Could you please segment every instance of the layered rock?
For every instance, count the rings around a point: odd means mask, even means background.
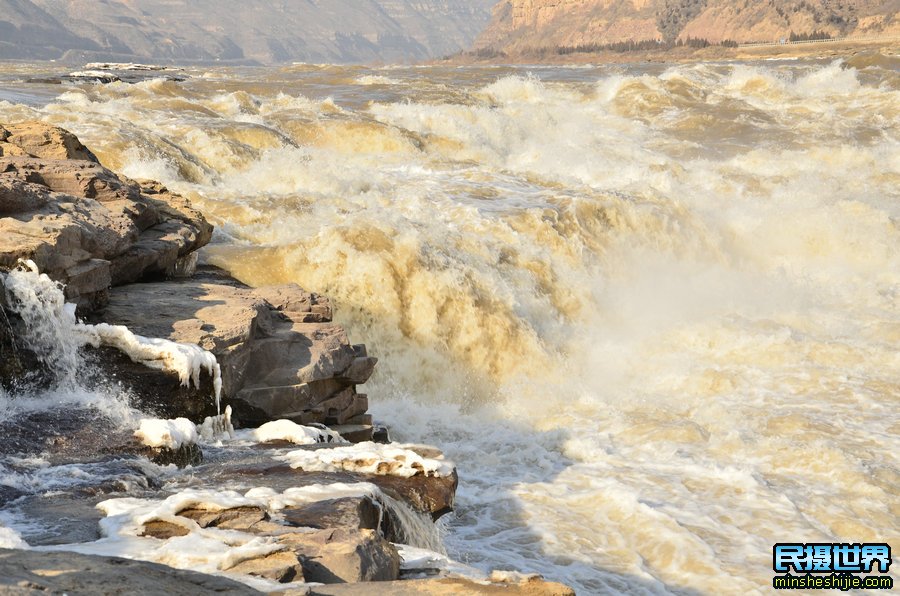
[[[280,582],[307,581],[324,583],[387,581],[399,579],[400,559],[397,549],[386,539],[381,529],[381,507],[366,496],[352,499],[331,500],[317,503],[314,512],[322,517],[308,517],[313,510],[308,506],[296,510],[290,507],[280,512],[281,522],[273,522],[265,508],[257,506],[241,506],[224,509],[211,505],[199,505],[182,509],[171,519],[150,519],[142,524],[140,537],[166,540],[186,536],[195,531],[211,529],[243,533],[249,539],[256,538],[265,540],[274,547],[260,556],[244,559],[223,571],[238,575],[253,575]],[[233,532],[227,540],[234,541],[236,536]],[[348,508],[348,502],[356,505]]]
[[[432,521],[453,509],[458,479],[455,467],[435,448],[413,445],[348,444],[326,427],[299,427],[291,423],[328,425],[350,438],[368,442],[373,434],[367,399],[356,387],[369,379],[377,362],[362,345],[351,345],[344,330],[334,323],[330,301],[293,285],[251,289],[215,268],[196,267],[198,249],[211,239],[212,227],[183,199],[155,183],[136,184],[106,169],[70,133],[37,123],[0,128],[0,268],[15,266],[18,259],[31,259],[54,280],[67,285],[67,296],[95,326],[75,322],[57,286],[32,270],[0,275],[0,384],[9,386],[39,372],[45,362],[27,336],[23,294],[5,291],[29,275],[47,291],[35,301],[47,300],[66,316],[55,319],[65,331],[132,330],[128,340],[143,345],[179,346],[211,363],[197,383],[139,356],[126,345],[113,341],[89,353],[97,367],[75,365],[74,370],[98,370],[125,387],[141,411],[179,420],[143,419],[137,433],[92,409],[42,410],[0,422],[0,454],[38,454],[52,463],[93,463],[109,473],[104,485],[69,488],[51,497],[19,491],[0,493],[0,498],[18,498],[21,510],[38,519],[55,519],[76,509],[75,519],[62,530],[28,537],[36,547],[98,541],[100,510],[116,520],[103,527],[107,539],[125,538],[124,548],[150,544],[133,556],[155,558],[157,541],[172,541],[160,550],[184,548],[184,536],[221,543],[209,553],[220,573],[281,583],[396,582],[401,576],[401,557],[393,542],[440,546]],[[119,560],[63,556],[72,561],[66,579],[58,579],[55,554],[39,569],[28,553],[0,552],[0,591],[119,593],[122,584],[109,576]],[[128,577],[130,591],[245,593],[243,587],[137,562],[128,568],[153,580],[153,587]],[[176,492],[154,501],[161,492],[142,455],[161,465],[193,466],[197,478],[213,477],[217,486],[235,484],[256,487],[244,494],[214,489]],[[511,582],[453,585],[463,593],[480,593],[484,585],[526,595],[558,592],[520,591]],[[226,413],[196,427],[205,416],[217,413],[212,375],[219,374]],[[200,437],[223,444],[205,463],[198,443]],[[414,593],[444,593],[450,584],[416,584]],[[232,407],[235,421],[251,427],[277,420],[254,430],[233,430]],[[110,499],[107,495],[124,491],[143,499]]]
[[[495,5],[491,22],[476,42],[476,47],[515,53],[532,49],[612,44],[618,42],[659,40],[672,42],[690,37],[710,40],[713,44],[727,39],[739,42],[774,41],[789,37],[791,32],[802,33],[824,31],[834,36],[871,35],[891,36],[900,33],[900,23],[893,0],[851,0],[836,4],[827,0],[793,0],[775,3],[763,0],[749,0],[738,5],[728,0],[637,0],[613,3],[608,0],[503,0]]]
[[[350,344],[345,330],[332,322],[332,310],[328,299],[293,285],[255,289],[242,285],[215,269],[202,269],[193,278],[112,288],[107,305],[94,316],[98,320],[124,326],[141,335],[197,344],[215,355],[222,370],[223,394],[234,409],[234,417],[242,426],[256,426],[270,420],[287,419],[302,424],[318,423],[336,425],[365,423],[371,430],[367,397],[356,392],[356,385],[367,382],[378,360],[367,355],[365,346]],[[109,354],[102,359],[108,364],[114,362],[118,377],[132,380],[128,383],[159,415],[171,418],[183,416],[199,420],[215,411],[213,401],[195,389],[182,387],[173,379]],[[157,396],[174,392],[181,397],[160,401]]]
[[[0,158],[0,268],[12,268],[20,258],[33,260],[41,270],[66,286],[67,298],[86,310],[104,304],[108,287],[174,271],[180,259],[208,243],[213,227],[181,197],[157,185],[144,186],[115,174],[96,162],[96,158],[68,132],[39,123],[0,128],[0,148],[4,156]]]
[[[192,278],[198,249],[210,241],[213,227],[183,198],[155,182],[138,183],[117,175],[99,164],[93,154],[68,132],[39,122],[0,126],[0,269],[14,267],[20,259],[30,259],[51,278],[65,285],[66,297],[97,322],[124,325],[139,335],[198,345],[216,355],[222,368],[223,395],[233,403],[236,419],[249,426],[284,417],[297,422],[345,425],[358,441],[372,438],[367,398],[355,390],[371,376],[377,359],[368,356],[364,346],[350,344],[344,329],[333,323],[329,300],[295,286],[251,289],[214,270]],[[177,375],[144,367],[113,348],[102,348],[96,361],[112,372],[139,397],[139,405],[168,419],[183,416],[198,422],[216,412],[211,378],[206,377],[199,388],[184,384]],[[7,379],[24,374],[23,346],[14,340],[6,312],[0,322],[0,353],[6,355],[0,376]]]

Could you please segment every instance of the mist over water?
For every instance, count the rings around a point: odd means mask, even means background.
[[[47,104],[44,89],[10,85],[8,98],[32,92],[30,104],[0,101],[0,121],[40,118],[72,130],[110,167],[133,177],[158,179],[194,200],[219,228],[205,258],[251,284],[294,282],[335,299],[338,319],[381,360],[367,388],[377,418],[391,424],[398,439],[438,444],[460,467],[458,513],[444,537],[450,556],[486,569],[504,567],[540,572],[586,593],[753,593],[771,584],[771,546],[776,542],[897,542],[900,537],[900,416],[900,311],[900,66],[894,58],[866,56],[844,61],[592,68],[405,68],[313,67],[189,71],[190,80],[72,87]]]

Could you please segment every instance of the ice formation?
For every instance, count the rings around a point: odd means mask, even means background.
[[[426,458],[412,449],[417,446],[397,444],[386,445],[369,442],[326,449],[293,451],[276,458],[288,463],[292,468],[308,471],[330,472],[345,471],[379,475],[389,475],[407,477],[418,475],[433,476],[450,476],[456,468],[452,463],[444,460],[442,456],[435,458]]]
[[[167,448],[175,450],[185,445],[196,444],[199,438],[197,427],[190,420],[183,418],[173,420],[151,419],[144,419],[140,421],[139,429],[135,432],[135,436],[142,441],[144,445],[156,448]]]
[[[203,440],[209,443],[217,442],[223,439],[234,439],[236,434],[231,419],[232,409],[230,405],[225,408],[224,413],[217,416],[206,417],[203,422],[199,427],[199,431]]]
[[[397,548],[402,560],[401,567],[408,579],[416,579],[420,576],[415,573],[420,570],[422,578],[433,576],[434,570],[438,570],[448,576],[464,577],[474,581],[487,583],[487,575],[479,569],[454,561],[444,554],[431,550],[397,543]]]
[[[338,433],[326,428],[319,428],[300,425],[288,420],[277,420],[264,424],[256,429],[237,431],[235,438],[249,440],[260,443],[271,441],[285,441],[300,445],[307,445],[321,443],[347,443]]]
[[[74,304],[66,303],[62,286],[41,272],[32,260],[22,260],[19,268],[7,274],[5,281],[10,307],[21,316],[29,330],[27,340],[31,349],[63,380],[73,383],[83,364],[77,350],[85,345],[114,347],[122,351],[133,361],[154,369],[175,372],[183,385],[199,387],[201,371],[206,370],[213,378],[217,412],[220,408],[222,384],[221,369],[214,355],[196,345],[173,342],[169,340],[143,337],[135,334],[125,327],[105,324],[90,325],[77,320]]]

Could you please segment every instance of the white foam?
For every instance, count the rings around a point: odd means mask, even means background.
[[[12,529],[4,526],[0,523],[0,548],[11,549],[27,549],[31,547],[26,543],[19,533]]]
[[[174,372],[178,375],[183,386],[200,387],[201,372],[205,370],[213,377],[214,389],[217,409],[220,409],[222,382],[220,367],[214,355],[194,344],[180,343],[158,338],[147,338],[133,333],[127,327],[102,323],[94,325],[78,324],[91,344],[115,347],[126,354],[133,361],[155,369]]]
[[[423,457],[408,447],[416,447],[399,444],[380,444],[372,442],[365,442],[353,445],[323,449],[293,451],[276,458],[288,463],[291,467],[308,471],[330,472],[341,471],[349,471],[367,474],[400,476],[406,478],[418,475],[447,477],[454,472],[455,466],[441,457],[431,458]]]
[[[377,495],[381,492],[372,484],[354,484],[313,485],[289,489],[281,493],[268,488],[256,488],[242,495],[236,491],[201,489],[186,489],[161,500],[129,498],[112,499],[98,503],[97,508],[107,516],[99,522],[103,538],[94,542],[41,548],[48,550],[70,550],[87,554],[114,556],[157,562],[181,569],[189,569],[207,573],[223,574],[242,561],[282,550],[283,546],[270,537],[262,537],[245,532],[212,528],[202,528],[193,520],[176,515],[185,509],[195,507],[215,511],[238,507],[253,506],[276,512],[286,507],[306,504],[320,500],[348,496]],[[184,536],[162,540],[141,536],[144,524],[151,521],[165,521],[185,528],[189,533]],[[256,585],[260,583],[236,574],[233,578]]]
[[[400,84],[401,81],[382,75],[362,75],[355,80],[357,84],[366,86],[381,85],[393,85]]]
[[[67,76],[75,78],[94,78],[112,80],[117,81],[121,79],[107,71],[95,70],[84,70],[82,71],[73,71]]]
[[[121,70],[156,71],[168,71],[173,70],[182,71],[183,69],[174,67],[136,63],[117,63],[93,62],[85,65],[85,69],[96,71]]]

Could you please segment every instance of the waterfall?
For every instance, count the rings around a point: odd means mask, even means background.
[[[47,368],[57,384],[62,387],[75,387],[85,365],[80,350],[86,345],[115,347],[127,355],[133,361],[155,369],[175,372],[183,385],[199,387],[201,371],[205,370],[213,377],[217,410],[220,410],[222,383],[220,367],[214,355],[196,345],[138,336],[123,326],[103,324],[91,325],[77,321],[75,304],[66,303],[62,285],[41,273],[34,261],[21,261],[18,267],[5,276],[4,283],[9,309],[21,318],[26,331],[23,340],[27,346]]]
[[[382,524],[388,523],[392,526],[395,542],[396,542],[446,555],[446,551],[440,529],[440,525],[435,523],[429,515],[416,511],[406,503],[393,498],[382,491],[375,496],[382,505],[382,515],[388,518],[382,520]]]

